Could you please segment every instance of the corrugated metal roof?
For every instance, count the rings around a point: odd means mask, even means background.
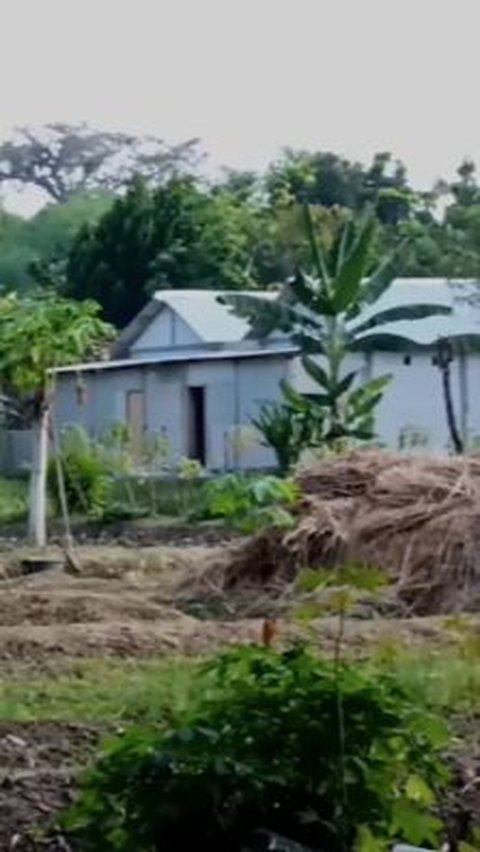
[[[201,339],[205,343],[225,343],[236,342],[244,339],[250,330],[250,325],[246,320],[235,315],[230,307],[219,302],[219,296],[228,296],[228,291],[200,290],[162,290],[155,293],[153,298],[161,304],[167,305],[179,315]],[[258,296],[262,298],[275,299],[277,295],[275,292],[260,292],[250,291],[249,295]]]
[[[88,362],[56,368],[55,373],[60,374],[75,372],[94,371],[151,366],[176,363],[201,362],[275,357],[281,355],[293,356],[298,353],[298,348],[291,346],[282,346],[247,350],[243,349],[221,349],[212,351],[188,350],[170,351],[146,358],[126,359],[121,359],[106,361]]]
[[[366,333],[362,339],[366,345],[380,348],[385,341],[401,338],[419,346],[430,346],[440,339],[480,335],[480,282],[473,280],[451,280],[443,278],[398,278],[373,306],[363,311],[357,322],[362,322],[378,312],[405,305],[441,305],[451,309],[451,315],[437,315],[421,319],[386,323]],[[170,306],[200,337],[205,345],[219,343],[240,343],[251,330],[247,321],[234,315],[230,307],[219,302],[217,297],[227,295],[227,291],[185,290],[157,291],[149,304],[129,327],[130,340],[134,330],[140,330],[140,317],[148,322],[163,304]],[[144,359],[119,359],[112,361],[80,364],[72,367],[59,368],[58,372],[109,369],[164,363],[271,356],[281,351],[290,354],[298,351],[287,343],[286,348],[272,347],[268,349],[252,350],[182,351],[163,353]],[[266,292],[252,291],[253,296],[274,300],[279,293],[273,291]]]
[[[372,345],[388,338],[403,338],[419,346],[430,346],[439,340],[447,338],[475,337],[480,335],[480,282],[472,280],[424,279],[420,278],[410,279],[400,279],[396,280],[382,297],[375,304],[373,308],[361,313],[360,321],[367,320],[370,314],[396,307],[427,304],[440,305],[450,308],[451,313],[447,315],[435,315],[415,320],[408,320],[386,323],[364,334],[362,340]]]

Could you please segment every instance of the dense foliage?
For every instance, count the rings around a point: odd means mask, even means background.
[[[294,523],[288,509],[298,501],[300,492],[295,482],[289,479],[281,479],[271,475],[256,476],[231,473],[211,480],[206,483],[203,490],[201,508],[194,513],[197,518],[208,519],[222,519],[244,533],[252,533],[266,526],[288,527]]]
[[[203,677],[203,699],[181,727],[171,732],[137,729],[111,743],[83,783],[79,801],[66,820],[84,850],[155,852],[162,849],[170,852],[205,847],[214,852],[267,849],[266,839],[276,836],[301,844],[301,849],[328,849],[332,852],[381,852],[393,838],[436,846],[441,825],[434,813],[435,798],[447,776],[439,755],[446,738],[445,726],[388,674],[359,664],[334,666],[299,649],[278,653],[253,647],[228,652],[215,660]]]
[[[124,197],[119,197],[97,225],[82,227],[71,249],[66,271],[68,293],[76,298],[93,298],[101,303],[106,317],[118,325],[124,325],[139,311],[152,291],[164,287],[187,288],[217,288],[238,289],[253,283],[248,271],[248,230],[243,207],[237,199],[225,193],[208,194],[190,179],[176,179],[152,191],[140,179],[134,182]]]
[[[454,181],[439,183],[428,192],[418,192],[410,185],[405,167],[389,153],[378,153],[370,164],[362,165],[328,151],[288,151],[263,174],[227,170],[218,182],[209,184],[191,176],[196,148],[189,143],[167,150],[160,142],[92,132],[87,128],[62,126],[31,133],[24,149],[16,139],[11,147],[0,146],[0,166],[10,173],[19,168],[17,182],[28,181],[28,157],[34,160],[46,138],[52,148],[53,190],[45,189],[51,202],[61,195],[61,203],[51,203],[29,221],[3,211],[0,215],[0,284],[5,290],[29,288],[35,283],[53,286],[78,298],[92,296],[100,302],[107,318],[122,326],[144,305],[152,289],[166,287],[200,287],[235,290],[255,286],[260,287],[284,281],[309,259],[309,246],[302,226],[300,201],[311,204],[315,230],[320,245],[328,252],[347,217],[358,218],[367,203],[373,207],[378,226],[370,254],[373,265],[408,234],[411,238],[402,274],[424,276],[477,277],[480,271],[480,188],[473,163],[463,162]],[[92,163],[84,160],[92,150],[99,155]],[[2,166],[1,152],[12,162]],[[135,168],[138,177],[130,184]]]

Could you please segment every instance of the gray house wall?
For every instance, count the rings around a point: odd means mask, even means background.
[[[149,357],[160,349],[173,349],[179,346],[198,346],[202,344],[200,337],[192,330],[188,324],[169,307],[165,306],[151,322],[142,334],[132,344],[130,350],[130,357],[134,358]]]
[[[187,388],[193,386],[205,387],[206,442],[207,464],[211,470],[264,468],[275,464],[272,452],[261,445],[251,426],[251,421],[263,403],[280,399],[279,381],[286,376],[301,392],[315,392],[315,385],[302,369],[298,358],[279,356],[171,363],[162,365],[146,365],[84,372],[82,376],[87,392],[86,402],[80,405],[77,395],[77,379],[74,373],[62,373],[58,379],[55,412],[57,425],[81,424],[92,436],[99,436],[114,423],[126,421],[128,391],[143,391],[145,429],[148,434],[167,437],[174,458],[178,459],[188,454],[187,415]],[[433,352],[421,351],[406,356],[399,353],[376,352],[367,356],[359,354],[350,360],[349,369],[359,369],[363,377],[391,374],[393,378],[377,411],[377,431],[380,440],[393,449],[401,447],[426,451],[444,451],[450,447],[439,369],[432,362]],[[459,424],[470,443],[478,443],[480,434],[480,355],[472,353],[464,359],[455,358],[451,367],[452,391]],[[5,436],[0,455],[2,471],[12,473],[29,462],[28,432]]]
[[[83,372],[82,379],[86,388],[85,402],[80,402],[77,395],[77,377],[73,374],[67,373],[59,375],[55,405],[56,424],[61,428],[74,424],[82,425],[92,437],[98,437],[116,422],[125,422],[127,417],[127,396],[130,391],[143,391],[145,433],[165,437],[168,441],[175,460],[188,454],[187,392],[189,387],[201,387],[205,388],[206,464],[212,470],[241,469],[273,466],[274,460],[272,452],[260,444],[250,422],[264,402],[278,399],[280,395],[279,382],[288,372],[288,359],[281,356],[249,360],[244,358],[204,362],[200,361],[172,364],[143,366]]]

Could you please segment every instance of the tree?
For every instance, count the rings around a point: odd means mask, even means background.
[[[375,307],[398,273],[401,260],[400,250],[388,257],[369,274],[369,257],[376,225],[374,217],[367,217],[356,234],[351,221],[346,223],[328,254],[321,250],[315,231],[309,206],[304,204],[305,229],[310,243],[313,271],[313,276],[299,270],[295,278],[286,285],[276,301],[265,300],[245,294],[228,296],[226,300],[238,314],[248,318],[258,336],[265,337],[276,329],[288,333],[300,349],[303,368],[317,386],[319,391],[306,397],[285,381],[281,385],[286,403],[291,409],[310,418],[313,423],[316,441],[327,446],[334,446],[343,439],[371,440],[375,436],[374,419],[375,410],[390,380],[388,374],[360,383],[357,370],[346,370],[346,359],[351,352],[362,347],[363,338],[369,331],[389,322],[418,319],[426,316],[450,312],[444,305],[427,303],[409,306]]]
[[[54,393],[55,367],[74,363],[96,353],[111,335],[111,328],[99,319],[99,306],[92,302],[81,303],[59,298],[53,294],[20,298],[13,294],[0,301],[0,381],[3,387],[28,401],[31,417],[33,436],[33,461],[31,475],[29,530],[30,538],[39,546],[46,545],[46,483],[49,427]]]
[[[170,178],[186,168],[191,168],[197,157],[197,140],[190,140],[173,147],[167,146],[163,141],[151,136],[138,137],[124,133],[95,130],[84,124],[51,123],[38,128],[26,127],[17,129],[15,136],[0,146],[0,183],[13,182],[20,185],[37,187],[56,203],[65,203],[74,193],[98,189],[115,190],[124,185],[135,174],[142,174],[145,180],[157,183]]]
[[[71,243],[79,228],[85,224],[94,224],[112,203],[112,195],[105,192],[75,194],[64,204],[48,204],[28,220],[0,209],[0,289],[6,292],[11,291],[25,292],[36,284],[60,287],[63,275],[63,268]]]
[[[213,288],[240,289],[252,283],[249,268],[251,264],[251,244],[254,239],[254,218],[246,204],[229,193],[221,192],[211,194],[199,187],[191,178],[174,179],[156,190],[150,190],[142,180],[136,178],[124,197],[119,197],[95,226],[82,228],[69,254],[66,272],[68,295],[77,298],[93,298],[101,304],[105,318],[122,327],[131,320],[144,305],[152,291],[159,288]]]
[[[310,152],[287,149],[282,160],[271,167],[266,176],[266,187],[272,204],[287,199],[330,208],[337,206],[361,212],[367,203],[375,207],[378,220],[387,224],[395,224],[408,216],[411,191],[408,184],[405,166],[388,152],[382,152],[375,154],[371,165],[367,168],[331,152]]]

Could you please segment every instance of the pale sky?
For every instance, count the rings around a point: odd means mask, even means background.
[[[465,155],[480,162],[480,0],[74,0],[0,0],[0,139],[18,124],[84,120],[101,128],[153,133],[173,143],[199,135],[208,154],[210,170],[224,164],[237,168],[262,168],[286,146],[335,151],[365,161],[376,151],[389,150],[405,161],[414,184],[427,187],[439,176],[449,177]]]

